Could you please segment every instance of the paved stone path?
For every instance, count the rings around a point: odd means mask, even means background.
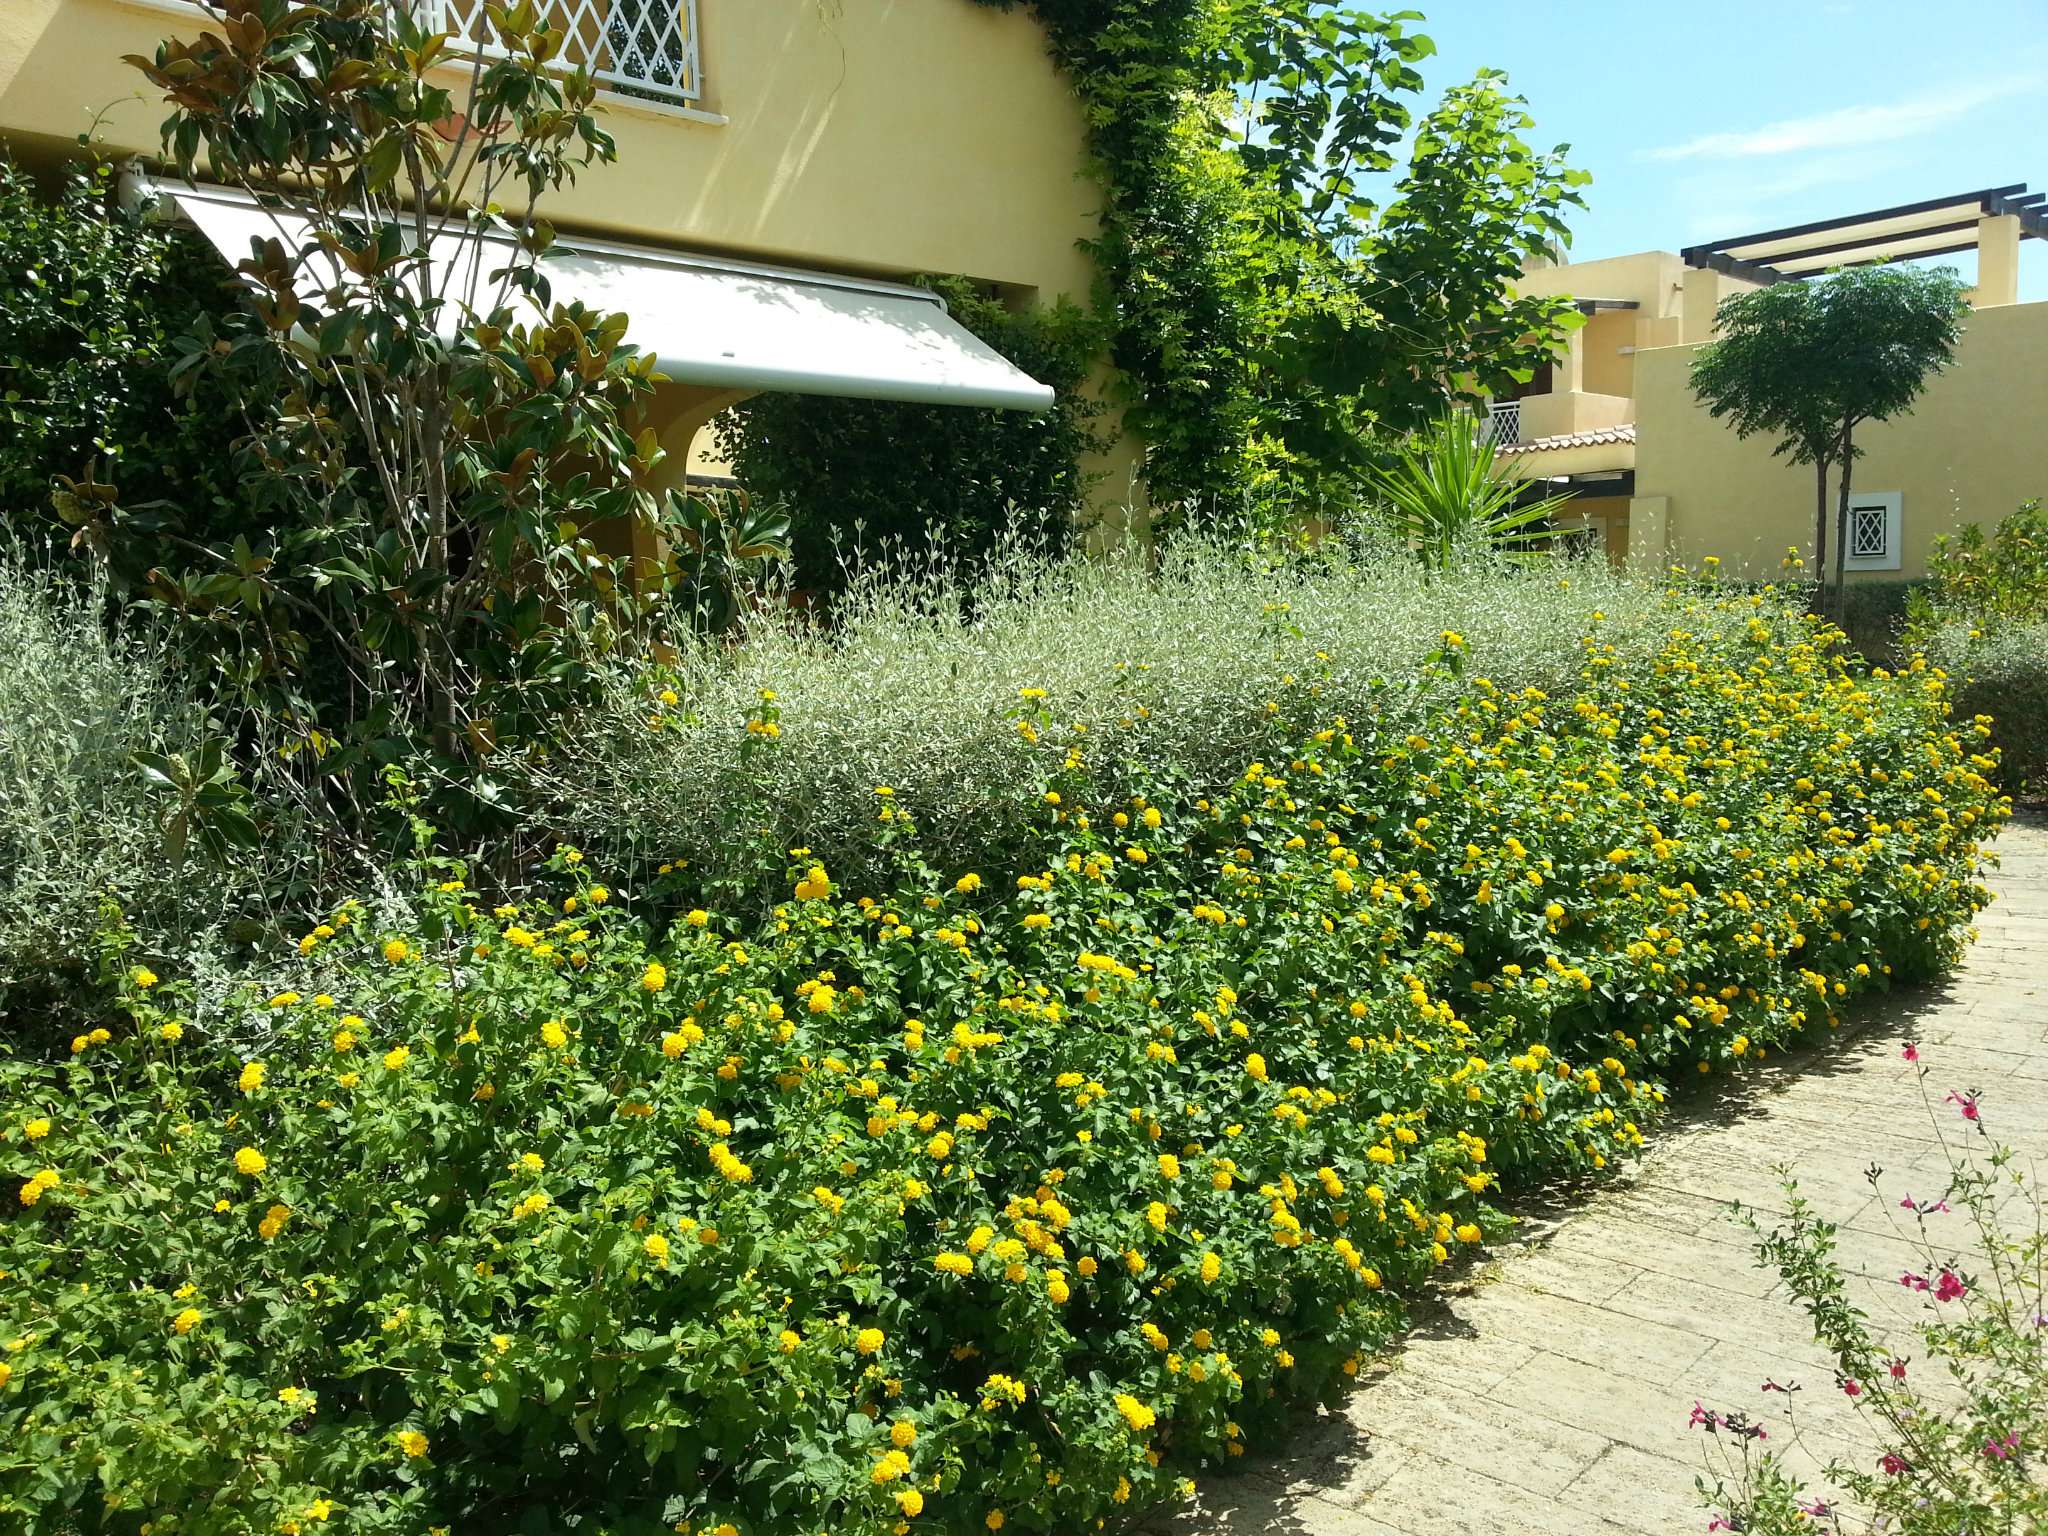
[[[1795,1163],[1804,1195],[1840,1225],[1843,1261],[1872,1277],[1859,1302],[1877,1318],[1910,1316],[1896,1278],[1911,1256],[1890,1223],[1902,1174],[1937,1193],[1947,1163],[1899,1049],[1904,1039],[1920,1040],[1931,1086],[1981,1089],[1995,1135],[2048,1162],[2048,822],[2012,824],[1998,841],[1997,901],[1980,919],[1981,938],[1958,976],[1939,988],[1894,996],[1831,1049],[1781,1058],[1674,1114],[1638,1169],[1593,1194],[1551,1209],[1524,1210],[1525,1228],[1494,1264],[1417,1314],[1417,1330],[1341,1407],[1304,1425],[1288,1456],[1206,1483],[1194,1506],[1154,1524],[1164,1536],[1562,1536],[1645,1536],[1703,1531],[1708,1517],[1694,1491],[1704,1447],[1686,1420],[1694,1402],[1777,1417],[1758,1388],[1767,1377],[1809,1383],[1799,1400],[1806,1459],[1780,1439],[1773,1446],[1813,1472],[1833,1454],[1866,1461],[1875,1455],[1800,1311],[1753,1262],[1747,1234],[1729,1220],[1730,1200],[1767,1213],[1784,1208],[1774,1165]],[[1863,1175],[1873,1161],[1892,1174],[1878,1197]]]

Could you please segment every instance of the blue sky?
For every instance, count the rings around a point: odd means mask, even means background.
[[[1532,143],[1569,142],[1574,163],[1594,173],[1586,210],[1573,216],[1573,258],[1583,260],[1725,237],[2015,181],[2048,191],[2048,0],[1917,0],[1722,0],[1708,4],[1642,0],[1412,0],[1440,52],[1422,65],[1432,93],[1486,65],[1504,69],[1537,118]],[[2021,299],[2048,300],[2048,240],[2022,244]],[[1948,258],[1969,280],[1975,256]]]

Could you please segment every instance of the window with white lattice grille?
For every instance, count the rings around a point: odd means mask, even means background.
[[[606,47],[614,78],[627,90],[643,90],[652,95],[687,98],[695,95],[687,14],[675,0],[610,0],[606,22]]]
[[[1853,570],[1899,570],[1902,565],[1900,542],[1902,518],[1902,495],[1894,492],[1860,492],[1851,495],[1845,531],[1845,568]]]
[[[696,0],[534,0],[539,15],[562,36],[556,61],[563,69],[587,68],[602,89],[617,95],[682,107],[701,107],[703,87]],[[393,0],[409,9],[424,27],[454,33],[460,53],[475,52],[490,57],[499,53],[488,12],[492,0]],[[200,6],[200,0],[127,0],[132,4],[181,10]]]
[[[558,59],[566,67],[586,67],[603,88],[624,95],[679,104],[697,103],[703,93],[695,0],[536,0],[542,16],[564,36]],[[493,50],[487,0],[419,0],[439,13],[439,23],[487,54]]]

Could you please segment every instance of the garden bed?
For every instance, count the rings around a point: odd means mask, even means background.
[[[886,779],[862,789],[862,881],[769,824],[779,901],[716,900],[687,864],[626,882],[563,848],[520,901],[479,898],[458,865],[419,865],[414,909],[344,903],[201,1028],[179,975],[109,950],[126,1016],[58,1061],[0,1063],[5,1158],[22,1196],[0,1232],[10,1370],[0,1506],[35,1532],[149,1519],[157,1532],[494,1530],[724,1533],[1075,1530],[1173,1495],[1178,1480],[1282,1432],[1297,1406],[1341,1391],[1436,1268],[1500,1230],[1495,1191],[1627,1158],[1679,1076],[1732,1069],[1830,1025],[1849,998],[1942,971],[1983,901],[1979,848],[2003,818],[1976,726],[1955,730],[1931,675],[1857,676],[1814,628],[1766,598],[1672,591],[1623,645],[1590,615],[1565,689],[1487,679],[1467,635],[1441,633],[1372,711],[1333,708],[1342,669],[1314,663],[1272,681],[1263,738],[1214,784],[1144,747],[1143,721],[1078,722],[1061,693],[1026,682],[993,708],[1035,776],[996,862],[931,834]],[[648,731],[730,731],[764,796],[804,741],[772,697],[723,719],[671,717],[649,683]]]

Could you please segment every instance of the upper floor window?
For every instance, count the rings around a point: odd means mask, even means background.
[[[564,68],[586,67],[602,89],[618,95],[694,108],[702,105],[703,87],[696,0],[534,0],[543,18],[567,33],[559,59]],[[488,54],[492,48],[486,0],[397,0],[410,7],[425,27],[455,34]],[[204,0],[134,0],[175,10],[204,4]]]
[[[703,93],[698,42],[697,0],[537,0],[544,19],[567,33],[560,60],[567,67],[585,66],[604,88],[624,95],[685,105],[697,105]],[[491,35],[486,0],[422,0],[430,24],[488,48]]]

